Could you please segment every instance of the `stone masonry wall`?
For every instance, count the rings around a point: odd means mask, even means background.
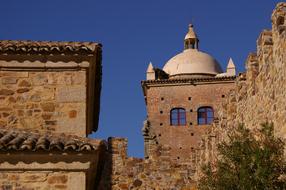
[[[86,136],[86,71],[47,71],[43,72],[39,71],[0,71],[0,127],[31,129],[36,129],[42,131],[61,132],[73,134],[80,136]]]
[[[286,3],[279,3],[274,11],[272,15],[272,30],[264,30],[257,41],[257,53],[250,53],[246,62],[246,74],[241,76],[236,83],[236,89],[231,93],[229,99],[224,103],[221,115],[222,120],[221,120],[220,125],[230,127],[234,127],[243,122],[247,127],[252,128],[258,127],[262,123],[268,121],[274,123],[275,131],[277,135],[286,138],[286,81],[286,12]]]
[[[175,162],[171,160],[170,148],[166,147],[161,147],[152,153],[152,157],[148,159],[142,159],[127,157],[127,140],[119,138],[109,138],[109,152],[107,152],[107,158],[102,176],[101,183],[99,189],[102,190],[122,190],[135,189],[158,190],[191,190],[196,189],[194,178],[194,169],[190,162]]]
[[[110,150],[109,148],[109,167],[105,167],[104,174],[109,173],[110,178],[104,178],[101,185],[113,190],[130,189],[152,189],[157,190],[162,189],[195,189],[196,181],[200,174],[199,166],[203,163],[216,160],[216,146],[226,135],[228,131],[242,123],[251,128],[259,127],[261,123],[268,121],[274,123],[276,135],[286,138],[286,84],[286,3],[279,3],[274,11],[272,15],[272,30],[264,30],[261,34],[257,42],[257,53],[251,53],[248,57],[246,63],[246,73],[240,75],[235,82],[234,89],[229,92],[220,107],[218,116],[219,120],[215,122],[208,132],[203,137],[198,148],[195,151],[195,158],[185,162],[172,160],[169,147],[163,145],[157,146],[159,148],[150,149],[151,153],[148,159],[143,160],[134,158],[128,158],[126,152],[127,141],[123,139],[109,139]],[[148,144],[149,147],[157,147]]]
[[[85,190],[85,174],[82,172],[62,172],[36,171],[32,171],[6,172],[8,171],[2,172],[1,170],[0,175],[0,190]]]
[[[205,135],[197,152],[199,164],[200,165],[216,159],[216,145],[227,136],[227,133],[240,124],[243,124],[247,127],[254,130],[260,126],[260,124],[267,122],[273,122],[275,133],[278,137],[286,138],[286,73],[286,8],[286,3],[279,3],[274,11],[272,15],[272,30],[264,30],[260,35],[257,41],[257,53],[250,53],[246,61],[246,73],[241,74],[236,80],[235,89],[230,92],[225,100],[222,104],[219,115],[219,121],[212,128],[211,133]],[[197,172],[198,176],[200,171]]]

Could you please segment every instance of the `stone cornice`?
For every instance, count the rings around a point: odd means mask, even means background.
[[[236,76],[225,76],[221,77],[211,77],[191,78],[173,79],[167,79],[155,80],[151,80],[141,81],[142,86],[146,86],[156,84],[174,84],[191,83],[208,82],[212,82],[229,81],[236,81],[234,80],[238,77]]]
[[[143,92],[145,99],[145,103],[146,101],[146,97],[147,89],[150,87],[172,86],[183,85],[200,85],[204,84],[227,83],[234,83],[236,80],[238,76],[224,76],[220,77],[205,77],[191,78],[169,79],[151,80],[141,81],[141,84]]]

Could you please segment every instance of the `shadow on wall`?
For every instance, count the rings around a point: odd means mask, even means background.
[[[112,141],[112,137],[111,137],[109,138],[108,139],[108,148],[104,154],[104,157],[99,164],[98,171],[99,176],[98,174],[97,176],[96,183],[95,188],[96,186],[96,190],[111,190],[112,188],[112,171],[114,166],[113,159],[114,156],[113,155],[118,153],[118,149],[117,151],[116,147],[113,147],[111,141]]]

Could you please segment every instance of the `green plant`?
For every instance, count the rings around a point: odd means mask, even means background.
[[[286,189],[286,182],[285,177],[286,167],[284,153],[284,143],[282,139],[274,136],[274,129],[273,124],[266,123],[262,125],[260,129],[255,132],[241,125],[234,129],[228,136],[228,140],[221,142],[218,146],[218,159],[212,166],[210,163],[202,167],[202,176],[199,181],[199,189],[202,190],[266,190]]]

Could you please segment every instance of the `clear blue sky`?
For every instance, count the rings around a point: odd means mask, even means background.
[[[143,139],[141,135],[142,122],[146,117],[145,105],[140,82],[145,79],[145,72],[150,61],[157,67],[162,68],[166,61],[181,51],[183,47],[183,39],[189,23],[193,21],[197,33],[200,39],[200,49],[214,56],[221,64],[224,70],[229,57],[232,57],[240,72],[244,70],[244,63],[248,53],[256,50],[256,39],[263,28],[270,28],[270,17],[275,5],[280,1],[272,0],[178,0],[174,1],[160,0],[101,0],[49,0],[45,1],[35,0],[1,0],[0,5],[0,39],[14,39],[76,41],[95,41],[103,44],[103,84],[99,130],[91,136],[105,139],[110,136],[125,137],[129,139],[129,155],[143,158]]]

